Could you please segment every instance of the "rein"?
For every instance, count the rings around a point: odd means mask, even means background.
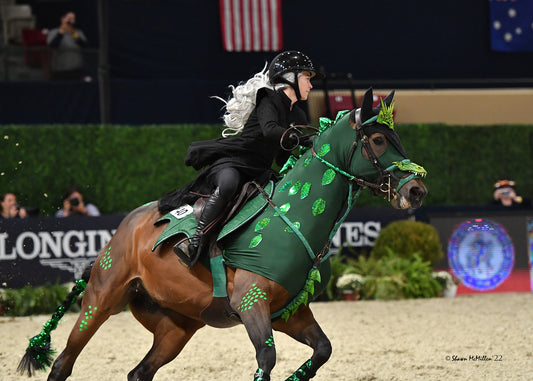
[[[292,125],[285,130],[280,139],[280,147],[284,150],[290,152],[299,146],[300,140],[301,130],[310,130],[314,132],[314,134],[318,133],[319,129],[315,127],[307,125]],[[289,134],[289,138],[296,138],[296,144],[292,147],[285,147],[284,142],[286,139],[287,134]]]
[[[378,116],[371,118],[363,123],[357,117],[356,126],[356,131],[357,137],[350,152],[348,160],[348,166],[350,165],[357,147],[357,140],[360,140],[370,159],[379,174],[378,179],[376,183],[372,183],[349,173],[341,169],[319,156],[314,149],[314,147],[311,147],[312,156],[319,161],[336,172],[346,177],[349,183],[349,190],[347,198],[347,205],[345,213],[336,222],[323,248],[315,255],[307,240],[300,231],[278,207],[260,185],[254,181],[253,183],[268,203],[272,206],[279,216],[298,237],[306,249],[313,263],[314,267],[316,267],[329,257],[329,249],[333,238],[344,221],[358,198],[363,188],[370,188],[375,194],[379,193],[386,193],[390,203],[391,199],[391,193],[393,198],[397,198],[397,191],[410,180],[419,177],[415,174],[411,174],[400,179],[392,173],[394,168],[398,167],[397,162],[387,168],[382,167],[377,158],[370,145],[368,137],[364,132],[363,125],[374,122]],[[299,141],[299,137],[295,132],[289,132],[295,129],[300,132],[300,128],[318,131],[315,127],[303,125],[293,125],[284,132],[280,140],[280,146],[285,150],[292,151],[296,146],[290,149],[283,146],[283,142],[287,133],[289,133],[289,137],[295,137]],[[394,190],[391,186],[391,176],[400,182]],[[354,184],[358,185],[358,189],[354,196]],[[409,163],[410,159],[405,159],[401,163]]]

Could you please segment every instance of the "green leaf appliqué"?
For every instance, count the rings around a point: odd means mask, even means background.
[[[299,181],[297,181],[289,190],[289,195],[295,195],[300,189],[302,185],[303,184]]]
[[[312,210],[313,215],[316,216],[324,212],[326,206],[326,202],[324,199],[320,198],[313,203]]]
[[[311,183],[307,182],[302,186],[301,193],[300,199],[305,199],[309,194],[311,186]]]
[[[330,169],[326,170],[322,178],[322,185],[327,185],[333,182],[334,179],[336,174],[334,170],[333,169]]]

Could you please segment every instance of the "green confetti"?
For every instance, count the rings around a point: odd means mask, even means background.
[[[326,203],[326,202],[324,199],[320,198],[313,203],[312,210],[313,215],[316,216],[323,213],[325,209]]]
[[[310,157],[306,158],[304,162],[303,166],[306,167],[309,165],[313,158],[311,155]]]
[[[330,169],[326,170],[322,178],[322,185],[327,185],[332,183],[334,179],[336,174],[334,170],[333,169]]]

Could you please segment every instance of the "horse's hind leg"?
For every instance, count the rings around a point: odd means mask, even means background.
[[[309,346],[313,349],[313,353],[310,359],[307,361],[290,377],[286,380],[305,381],[309,380],[316,375],[317,370],[329,359],[332,351],[331,343],[314,318],[312,313],[308,306],[302,306],[295,315],[291,316],[287,322],[280,320],[274,322],[273,326],[275,330],[283,332],[300,342]]]
[[[111,282],[103,280],[98,268],[93,269],[90,280],[83,296],[81,311],[77,321],[70,334],[65,348],[55,361],[48,377],[48,381],[63,381],[70,376],[74,363],[82,350],[103,323],[108,319],[110,315],[115,314],[123,310],[127,303],[128,295],[129,283],[123,282]]]
[[[158,369],[175,358],[198,329],[205,325],[203,322],[197,321],[183,316],[173,311],[161,308],[155,304],[150,302],[145,303],[146,299],[140,300],[136,298],[129,304],[133,314],[141,323],[146,328],[154,334],[153,344],[150,350],[144,358],[128,375],[128,381],[151,381]]]

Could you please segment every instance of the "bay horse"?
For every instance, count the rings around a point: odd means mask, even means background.
[[[50,334],[63,314],[80,293],[84,291],[80,315],[70,334],[65,348],[53,364],[47,380],[62,381],[70,376],[77,357],[94,334],[109,317],[122,311],[127,305],[136,319],[153,334],[153,345],[144,358],[126,377],[131,381],[152,380],[157,370],[177,357],[196,331],[206,325],[220,328],[243,324],[255,349],[258,368],[253,375],[253,381],[268,381],[276,360],[276,351],[272,331],[277,330],[312,348],[314,353],[287,380],[310,380],[330,357],[332,350],[331,343],[313,316],[309,304],[326,285],[330,276],[329,243],[362,189],[370,189],[377,195],[386,196],[394,208],[418,208],[428,192],[421,179],[426,173],[423,168],[409,161],[393,126],[393,91],[375,108],[371,88],[364,95],[361,108],[340,114],[335,121],[323,119],[312,148],[293,161],[285,176],[270,190],[262,189],[255,199],[265,203],[257,213],[245,218],[236,229],[219,235],[219,244],[224,251],[207,261],[201,260],[189,268],[181,264],[172,249],[175,242],[183,237],[183,233],[155,245],[167,225],[155,202],[137,208],[126,216],[110,241],[102,250],[84,280],[78,280],[74,289],[37,336],[33,337],[18,370],[31,374],[34,369],[44,369],[52,363],[50,352]]]

